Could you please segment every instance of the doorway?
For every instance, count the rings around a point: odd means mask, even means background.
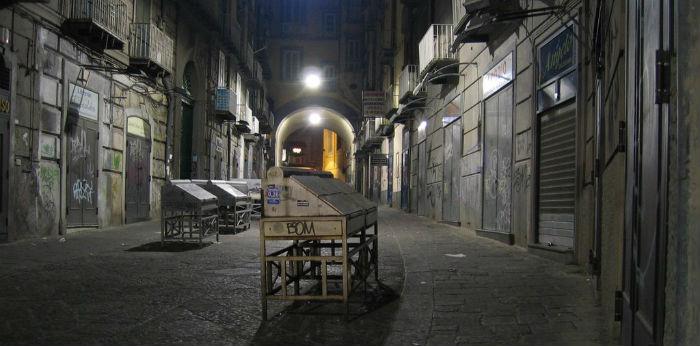
[[[127,123],[126,164],[126,191],[125,198],[126,222],[129,223],[147,220],[150,218],[150,187],[151,177],[150,173],[151,139],[150,125],[143,119],[136,117],[129,117]]]
[[[406,129],[403,134],[401,161],[401,209],[408,212],[410,211],[409,200],[410,202],[410,167],[411,161],[409,153],[410,143],[410,132]]]
[[[10,115],[11,107],[10,103],[11,97],[10,90],[11,70],[5,66],[4,58],[0,57],[0,242],[8,241],[8,193],[7,188],[9,185],[9,158],[10,154],[9,147],[9,136]]]
[[[622,315],[622,336],[624,345],[663,345],[665,298],[666,257],[668,182],[669,104],[658,97],[656,86],[663,85],[658,79],[657,58],[669,44],[671,33],[662,29],[672,16],[670,1],[658,0],[656,1],[629,2],[628,52],[634,52],[629,55],[627,132],[628,136],[628,152],[626,160],[626,192],[623,270]]]
[[[182,122],[180,148],[180,179],[191,179],[193,170],[192,163],[193,159],[192,154],[193,128],[193,106],[190,104],[182,102]]]
[[[444,145],[443,178],[443,187],[442,220],[449,223],[459,224],[460,210],[460,194],[461,190],[460,183],[461,175],[462,131],[462,122],[460,117],[448,125],[444,128]]]
[[[66,195],[67,199],[67,223],[69,227],[91,227],[98,226],[97,187],[97,162],[98,136],[97,122],[86,118],[80,117],[75,124],[68,129],[67,162],[67,182],[69,191]]]
[[[428,216],[428,199],[426,178],[427,174],[427,161],[426,142],[425,140],[418,144],[418,170],[417,187],[416,189],[418,193],[418,216]]]
[[[511,234],[511,209],[512,155],[512,127],[513,93],[512,84],[485,100],[484,150],[483,167],[484,171],[483,206],[483,231]]]

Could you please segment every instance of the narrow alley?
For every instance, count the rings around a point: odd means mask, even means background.
[[[221,235],[221,241],[201,248],[173,244],[160,248],[158,225],[151,222],[93,232],[77,232],[58,239],[37,239],[0,245],[0,292],[0,315],[5,317],[0,327],[0,343],[4,345],[27,344],[93,344],[114,345],[118,344],[279,345],[466,345],[475,344],[510,345],[604,345],[599,308],[595,308],[592,284],[577,266],[562,265],[459,229],[383,207],[380,211],[380,280],[385,287],[374,290],[363,304],[361,295],[352,305],[350,321],[345,322],[340,304],[303,304],[296,306],[285,302],[275,306],[269,322],[261,324],[259,286],[258,231],[256,227],[238,234]]]
[[[700,346],[700,153],[700,47],[700,6],[693,0],[0,0],[0,345],[529,345]]]

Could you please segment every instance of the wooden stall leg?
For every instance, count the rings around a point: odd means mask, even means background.
[[[378,263],[378,222],[375,222],[374,227],[374,233],[375,235],[373,247],[373,260],[372,258],[375,268],[374,273],[375,277],[375,281],[379,282]]]
[[[266,254],[266,246],[265,242],[264,235],[261,230],[260,239],[260,255],[261,284],[260,288],[261,294],[262,321],[265,322],[267,321],[267,295],[270,291],[268,288],[268,276],[271,271],[268,265]]]

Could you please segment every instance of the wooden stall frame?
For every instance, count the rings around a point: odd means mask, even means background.
[[[261,297],[262,317],[263,321],[267,321],[269,300],[308,301],[335,301],[342,302],[345,306],[345,318],[349,318],[349,298],[352,292],[362,284],[366,293],[368,277],[373,273],[376,281],[378,281],[378,223],[375,222],[351,233],[347,234],[347,219],[343,216],[306,216],[302,217],[285,217],[263,218],[260,223],[261,283]],[[306,223],[332,221],[341,223],[341,229],[338,234],[302,235],[266,235],[266,225],[270,223]],[[300,294],[299,286],[301,280],[306,273],[303,268],[305,262],[320,262],[320,294]],[[329,264],[341,265],[342,271],[341,279],[342,294],[328,294],[329,277],[327,270]],[[267,254],[267,243],[276,241],[292,241],[293,244]],[[275,263],[279,263],[280,287],[274,287],[273,272],[272,267]],[[299,252],[304,246],[315,247],[318,251],[318,255],[305,255]],[[291,283],[295,286],[291,295],[288,291],[289,282],[287,270],[288,262],[292,262]],[[350,277],[354,265],[358,281],[353,286],[353,277]],[[330,249],[331,254],[325,256],[320,254],[323,249]],[[358,259],[356,264],[351,258],[358,253]],[[341,248],[341,255],[337,257],[335,249]],[[366,234],[369,228],[373,228],[373,234]],[[349,243],[348,239],[358,240],[358,243]],[[332,241],[323,245],[321,241]],[[315,246],[310,246],[311,242],[317,242]],[[291,256],[282,254],[293,252]],[[313,269],[312,265],[309,270]]]

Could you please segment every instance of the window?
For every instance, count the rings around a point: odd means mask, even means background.
[[[336,14],[334,13],[325,13],[323,17],[323,30],[324,34],[329,35],[336,35],[337,33],[337,29]]]
[[[335,88],[336,84],[336,66],[333,64],[324,64],[323,67],[323,77],[324,81],[328,87],[328,88],[333,89]]]
[[[218,67],[218,87],[224,87],[228,86],[228,63],[227,58],[223,51],[219,51]]]
[[[289,81],[297,81],[301,67],[301,51],[296,49],[282,49],[282,59],[281,74],[282,80]]]
[[[283,0],[283,6],[281,15],[282,23],[296,23],[298,24],[304,22],[305,18],[305,14],[303,10],[303,6],[302,0]]]
[[[346,46],[346,62],[345,69],[351,72],[355,72],[359,71],[361,66],[360,61],[362,56],[360,46],[360,41],[357,39],[348,39]]]
[[[360,45],[359,40],[355,39],[351,39],[347,40],[347,60],[356,60],[360,59]]]

